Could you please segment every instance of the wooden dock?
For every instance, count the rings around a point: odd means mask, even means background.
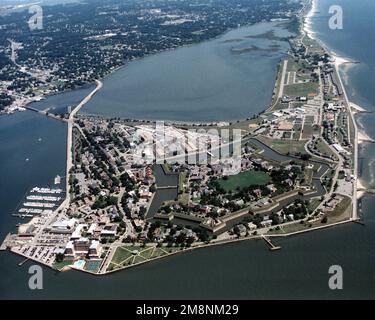
[[[22,219],[27,218],[31,218],[35,216],[31,214],[12,214],[12,216],[21,218]]]
[[[265,237],[267,236],[262,235],[262,237],[270,247],[269,249],[272,251],[279,250],[281,249],[281,246],[275,246],[270,239],[271,238]]]

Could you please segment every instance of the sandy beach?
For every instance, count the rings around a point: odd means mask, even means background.
[[[321,40],[316,37],[316,33],[313,31],[312,26],[312,19],[317,12],[318,7],[317,5],[317,1],[315,0],[311,0],[311,7],[304,19],[303,27],[303,31],[306,35],[307,36],[319,42],[331,56],[334,60],[334,63],[336,67],[338,67],[344,64],[349,64],[353,63],[353,61],[347,58],[341,56],[336,53],[323,44]]]
[[[366,191],[364,191],[368,188],[365,187],[360,179],[357,179],[357,198],[359,199],[365,195],[366,193]]]
[[[354,114],[355,113],[367,112],[367,110],[360,106],[352,102],[350,102],[350,106],[353,110]]]
[[[358,143],[360,144],[366,142],[375,142],[374,139],[373,139],[364,132],[365,131],[358,130]]]
[[[330,53],[333,59],[336,66],[339,67],[342,65],[347,64],[352,64],[353,62],[352,60],[342,57],[338,55],[332,51],[330,51]]]
[[[303,26],[302,30],[306,36],[311,38],[317,41],[331,57],[333,61],[334,66],[338,75],[339,81],[344,93],[345,100],[348,106],[349,106],[348,111],[354,125],[355,136],[354,141],[354,178],[357,183],[358,184],[358,166],[358,145],[360,142],[369,141],[370,137],[367,136],[364,132],[360,133],[358,129],[356,121],[354,117],[354,113],[351,107],[351,103],[348,98],[343,82],[340,75],[340,66],[353,63],[350,59],[345,58],[337,54],[330,48],[326,45],[319,39],[315,37],[315,34],[312,29],[312,19],[317,11],[317,0],[311,0],[311,6],[309,11],[303,21]],[[353,188],[353,213],[351,219],[356,220],[358,219],[357,208],[358,189],[358,185]],[[362,109],[360,106],[357,106],[357,110]],[[360,196],[362,196],[362,192],[360,192]]]
[[[303,29],[304,33],[309,37],[313,39],[315,39],[315,34],[312,29],[312,18],[317,10],[317,5],[316,0],[312,0],[312,2],[310,10],[304,18]]]

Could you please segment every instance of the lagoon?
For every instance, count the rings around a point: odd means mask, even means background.
[[[247,118],[264,110],[270,104],[279,61],[290,47],[285,38],[292,34],[286,29],[287,23],[273,22],[271,23],[261,23],[233,30],[213,40],[153,55],[129,63],[125,66],[112,74],[104,80],[104,86],[85,107],[82,112],[105,116],[152,120],[199,121],[227,121]]]

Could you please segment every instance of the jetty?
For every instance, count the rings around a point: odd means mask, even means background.
[[[12,216],[22,218],[22,219],[26,218],[30,218],[35,217],[31,214],[12,214]]]
[[[275,246],[272,242],[269,237],[267,237],[264,235],[262,235],[262,237],[270,247],[269,249],[272,251],[279,250],[281,249],[281,246]]]
[[[157,187],[158,190],[169,189],[175,189],[179,187],[177,186],[163,186],[161,187]]]
[[[365,194],[371,195],[369,194],[374,195],[375,193],[375,189],[367,189],[363,188],[359,188],[356,190],[360,193]],[[360,196],[359,197],[360,199]]]
[[[20,266],[21,266],[25,263],[30,260],[30,258],[26,258],[26,259],[22,261],[17,265]]]

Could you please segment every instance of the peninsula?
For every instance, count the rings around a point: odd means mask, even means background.
[[[98,275],[102,275],[179,253],[208,246],[252,239],[264,239],[271,250],[281,249],[274,241],[278,238],[360,220],[357,211],[358,157],[358,129],[355,121],[353,107],[348,98],[339,73],[339,59],[309,34],[308,25],[309,14],[314,8],[311,1],[307,0],[289,18],[298,22],[299,28],[297,35],[289,39],[290,49],[287,56],[281,61],[271,103],[257,116],[244,120],[228,123],[168,123],[162,125],[158,122],[123,119],[111,119],[79,114],[79,110],[103,85],[97,80],[97,87],[63,119],[68,123],[66,188],[34,188],[18,214],[22,216],[31,215],[33,219],[18,227],[18,233],[7,235],[2,248],[58,270],[74,269]],[[168,200],[161,196],[166,190],[171,192]],[[155,205],[162,198],[161,205]],[[223,158],[223,150],[228,152]]]

